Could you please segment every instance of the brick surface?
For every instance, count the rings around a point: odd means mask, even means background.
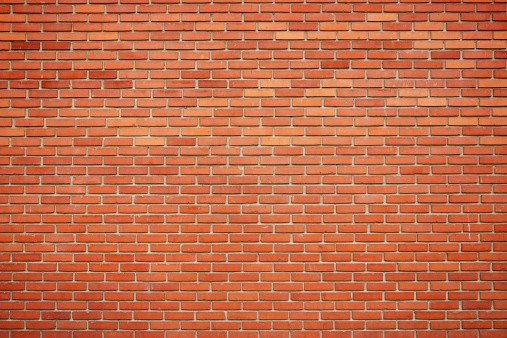
[[[418,338],[507,337],[507,232],[507,4],[503,1],[436,1],[232,0],[4,0],[0,8],[0,337],[77,338],[220,338],[283,337]]]

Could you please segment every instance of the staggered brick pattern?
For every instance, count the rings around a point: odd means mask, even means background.
[[[418,338],[507,337],[507,235],[507,69],[507,15],[505,2],[465,1],[308,1],[112,0],[4,0],[0,6],[0,337],[152,338],[167,337],[353,337]]]

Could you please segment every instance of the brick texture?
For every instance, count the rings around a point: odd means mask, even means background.
[[[507,338],[507,155],[507,14],[505,1],[315,0],[215,0],[2,0],[0,14],[0,338],[132,338],[237,338],[334,337],[373,338]]]

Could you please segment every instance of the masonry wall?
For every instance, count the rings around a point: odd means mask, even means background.
[[[5,1],[0,8],[0,337],[84,337],[89,338],[230,337],[479,338],[507,337],[506,266],[507,158],[507,15],[505,2],[457,1],[295,1],[121,0]]]

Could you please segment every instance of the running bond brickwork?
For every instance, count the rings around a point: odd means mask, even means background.
[[[507,9],[505,1],[421,1],[231,0],[2,0],[0,14],[0,337],[83,338],[219,338],[284,337],[486,338],[507,337],[507,166]]]

